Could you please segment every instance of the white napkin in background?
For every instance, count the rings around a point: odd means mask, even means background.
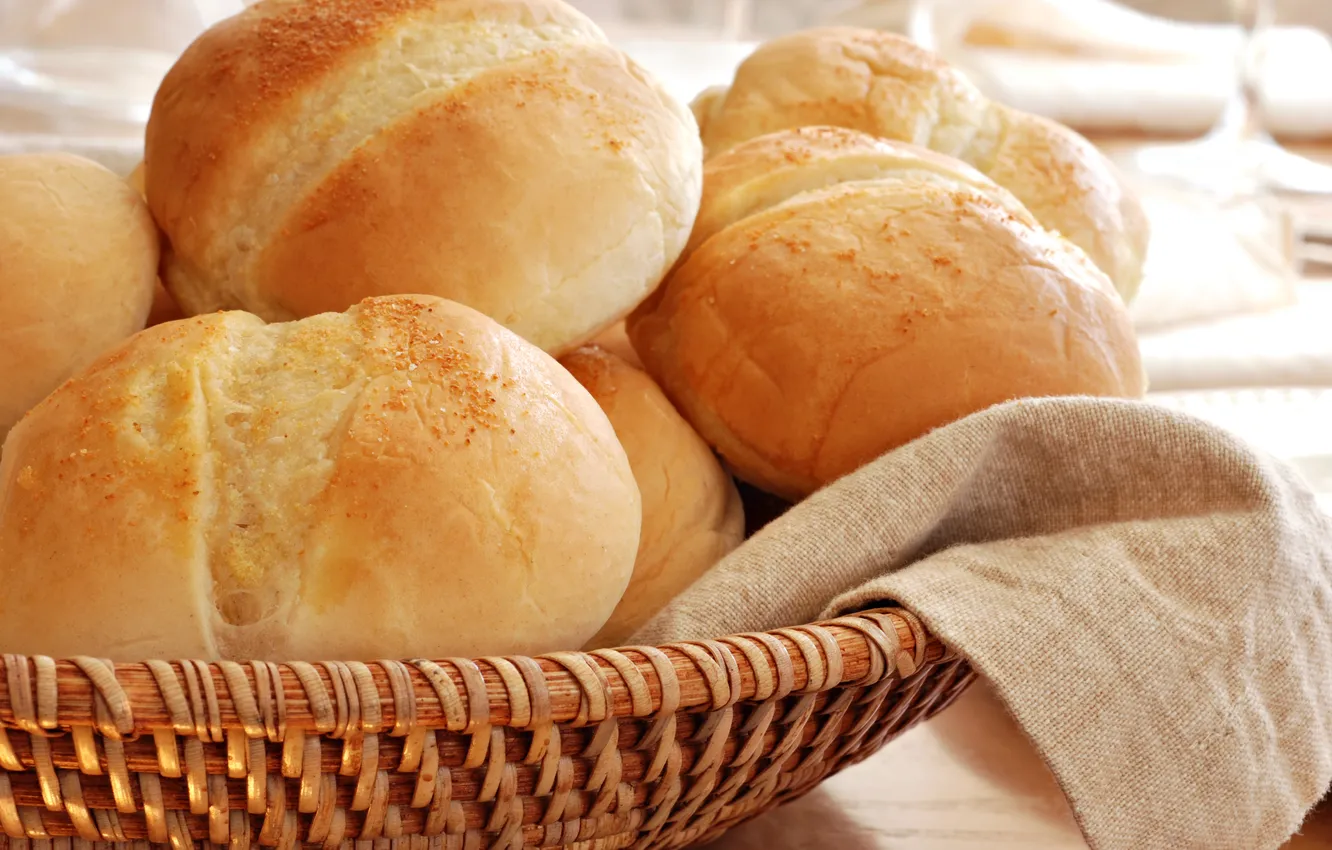
[[[1140,335],[1172,331],[1179,327],[1287,307],[1296,302],[1299,281],[1293,256],[1293,234],[1272,199],[1245,202],[1222,208],[1212,200],[1133,180],[1152,228],[1142,285],[1129,310]]]
[[[1140,345],[1153,392],[1242,387],[1332,387],[1332,284],[1310,283],[1300,286],[1298,303],[1287,307],[1192,324],[1165,331],[1140,335]]]
[[[934,0],[932,26],[928,32],[937,50],[966,71],[993,98],[1083,129],[1198,134],[1209,128],[1219,115],[1234,81],[1239,31],[1233,26],[1179,22],[1143,14],[1108,0]],[[1332,137],[1332,44],[1326,35],[1310,28],[1278,27],[1266,33],[1263,94],[1271,131],[1288,139]],[[901,31],[911,28],[906,0],[867,0],[860,6],[835,17],[838,23]]]

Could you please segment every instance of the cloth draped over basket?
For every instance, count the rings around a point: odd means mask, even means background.
[[[634,640],[648,644],[775,628],[895,602],[915,612],[931,630],[987,677],[1059,780],[1088,842],[1097,850],[1274,849],[1292,834],[1332,781],[1332,524],[1295,473],[1218,428],[1146,403],[1083,399],[1055,399],[1004,404],[943,428],[870,464],[796,506],[734,552],[659,615]]]

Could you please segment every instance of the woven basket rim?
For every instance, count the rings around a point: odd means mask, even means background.
[[[205,740],[223,741],[228,730],[244,730],[247,736],[280,741],[293,729],[334,737],[359,732],[404,735],[420,728],[470,733],[484,727],[534,728],[552,723],[590,724],[612,718],[648,717],[679,711],[715,711],[742,701],[769,701],[790,694],[813,694],[852,684],[871,685],[894,675],[906,678],[925,664],[946,660],[950,654],[910,611],[894,606],[804,625],[706,640],[543,655],[371,662],[207,662],[187,660],[114,663],[86,656],[67,659],[6,654],[0,660],[0,727],[56,736],[72,728],[92,726],[104,737],[124,740],[166,729]],[[0,739],[0,763],[8,748]]]
[[[116,664],[88,657],[0,655],[0,849],[17,840],[36,850],[212,847],[348,850],[372,846],[386,850],[519,850],[534,846],[603,850],[694,845],[816,786],[825,777],[868,756],[903,729],[945,707],[975,676],[964,660],[953,655],[906,609],[886,608],[799,626],[699,641],[528,657],[321,663],[158,661]]]

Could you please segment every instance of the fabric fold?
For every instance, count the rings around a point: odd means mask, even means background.
[[[1058,778],[1091,845],[1099,850],[1275,848],[1290,835],[1332,781],[1332,525],[1297,474],[1217,427],[1148,403],[1072,398],[1015,402],[989,409],[927,435],[815,494],[755,535],[655,618],[635,641],[650,644],[792,625],[889,603],[904,605],[987,677]]]

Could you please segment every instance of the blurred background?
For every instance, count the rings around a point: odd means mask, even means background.
[[[1156,401],[1213,418],[1300,465],[1316,486],[1332,499],[1332,38],[1332,0],[571,0],[682,100],[727,81],[756,43],[801,28],[835,23],[896,31],[940,52],[993,98],[1071,125],[1111,155],[1142,196],[1153,224],[1153,238],[1143,290],[1133,307]],[[91,156],[124,175],[140,160],[143,128],[157,83],[181,50],[206,26],[243,8],[244,0],[0,0],[0,152],[60,148]]]

